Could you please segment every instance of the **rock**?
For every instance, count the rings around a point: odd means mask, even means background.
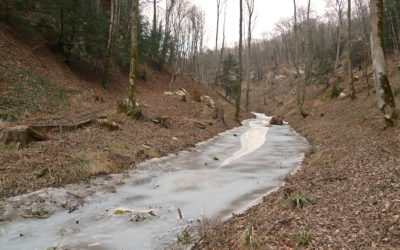
[[[209,96],[203,95],[205,96],[201,96],[201,102],[205,102],[206,103],[208,107],[212,108],[216,108],[216,106],[214,100]]]
[[[179,90],[181,91],[176,91],[175,94],[181,97],[188,95],[185,93],[186,92]]]
[[[0,141],[6,143],[4,144],[8,144],[12,142],[18,142],[24,145],[28,144],[29,142],[36,141],[43,141],[48,139],[49,138],[45,135],[35,130],[28,126],[15,126],[17,127],[5,128],[1,131]]]
[[[172,137],[173,142],[174,141],[178,141],[178,138],[176,137]]]
[[[341,92],[339,96],[340,99],[343,99],[347,97],[347,95],[343,92]]]
[[[117,123],[113,121],[106,119],[101,119],[97,120],[98,124],[102,127],[107,129],[111,131],[115,131],[119,129],[119,127]]]
[[[183,88],[181,89],[185,94],[187,97],[188,93],[186,89]]]
[[[282,126],[283,124],[283,120],[282,118],[278,116],[274,116],[270,121],[270,125],[277,125]]]

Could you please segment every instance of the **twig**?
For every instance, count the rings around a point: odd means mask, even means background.
[[[180,208],[178,208],[178,211],[179,219],[183,219],[182,213]]]

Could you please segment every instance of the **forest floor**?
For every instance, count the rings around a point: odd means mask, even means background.
[[[333,99],[329,98],[329,89],[324,86],[315,86],[307,88],[307,97],[305,109],[310,115],[304,119],[299,115],[294,94],[287,90],[295,88],[287,80],[266,87],[267,101],[265,106],[258,105],[254,108],[283,116],[297,132],[305,136],[312,146],[311,150],[307,153],[302,167],[297,173],[286,178],[286,185],[270,195],[265,197],[261,203],[223,223],[212,222],[202,229],[202,240],[197,247],[201,249],[245,249],[252,248],[273,249],[314,248],[341,249],[394,249],[400,247],[400,124],[384,130],[384,123],[377,107],[375,94],[368,95],[367,85],[360,72],[356,72],[360,79],[356,84],[358,98],[353,101],[348,97]],[[397,103],[400,103],[400,75],[397,70],[397,62],[389,59],[389,72]],[[349,93],[347,83],[343,82],[345,93]],[[253,98],[262,100],[264,96],[253,96]]]
[[[51,132],[47,141],[31,143],[20,148],[18,144],[0,145],[0,199],[49,187],[56,187],[70,183],[89,180],[96,176],[105,176],[132,168],[138,163],[147,159],[163,156],[193,147],[197,143],[208,139],[238,124],[233,121],[234,107],[205,85],[186,75],[179,75],[170,87],[169,83],[172,75],[168,70],[159,71],[142,64],[139,71],[146,74],[147,81],[139,80],[137,91],[138,102],[142,109],[144,116],[143,120],[135,121],[123,114],[117,114],[117,100],[124,100],[127,96],[128,84],[128,72],[112,71],[110,91],[103,91],[101,72],[93,73],[93,69],[82,63],[75,63],[70,68],[46,48],[45,44],[23,39],[8,26],[0,24],[0,129],[20,125],[60,125],[75,124],[90,118],[105,116],[118,124],[119,130],[110,131],[95,124],[86,125],[73,131]],[[213,98],[217,106],[225,109],[225,125],[212,117],[215,110],[204,103],[198,101],[200,95],[207,95]],[[167,91],[175,92],[183,88],[189,93],[186,101],[176,95],[168,96],[163,93]],[[168,117],[168,128],[155,124],[153,119]],[[249,114],[243,113],[243,119],[250,118]]]

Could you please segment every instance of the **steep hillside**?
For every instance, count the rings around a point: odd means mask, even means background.
[[[0,128],[4,129],[19,125],[31,125],[37,128],[48,128],[49,140],[22,145],[16,144],[0,145],[0,197],[7,197],[46,187],[54,187],[68,183],[87,180],[94,176],[118,173],[130,168],[134,168],[135,164],[146,159],[163,156],[184,149],[193,147],[195,143],[208,139],[227,129],[237,125],[233,120],[233,106],[221,98],[207,86],[198,82],[190,76],[180,74],[169,87],[172,73],[167,70],[161,72],[141,64],[140,71],[146,81],[140,80],[138,84],[138,102],[142,109],[145,117],[137,122],[117,112],[117,100],[124,100],[127,96],[128,84],[128,72],[113,70],[111,78],[111,91],[104,91],[101,86],[102,73],[81,63],[74,63],[71,67],[61,62],[60,58],[50,52],[44,44],[23,39],[8,26],[0,23]],[[219,119],[214,119],[215,108],[199,100],[204,94],[213,98],[217,107],[223,108],[225,112],[225,124]],[[104,117],[117,124],[119,130],[111,131],[92,121],[100,117]],[[175,92],[184,89],[189,93],[185,101],[178,95],[165,95],[164,92]],[[244,114],[244,119],[250,115]]]
[[[373,89],[369,91],[361,72],[354,72],[359,79],[356,83],[357,99],[352,102],[349,95],[349,88],[343,67],[341,71],[344,80],[341,84],[347,95],[336,99],[331,99],[330,88],[317,83],[308,87],[305,108],[309,115],[305,120],[299,115],[294,88],[295,84],[289,75],[282,74],[272,86],[269,82],[262,90],[253,91],[254,109],[283,116],[296,130],[307,138],[312,146],[306,157],[302,167],[297,173],[286,178],[287,184],[242,215],[237,216],[225,223],[207,228],[202,245],[207,248],[222,249],[256,247],[285,248],[297,248],[390,249],[398,248],[400,241],[400,150],[400,125],[385,129],[383,118],[377,107],[377,103]],[[399,104],[400,75],[397,69],[398,61],[394,58],[388,58],[388,67],[397,104]],[[371,86],[374,80],[370,79]]]

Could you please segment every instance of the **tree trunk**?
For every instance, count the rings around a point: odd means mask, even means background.
[[[338,23],[339,21],[338,28],[338,41],[337,45],[336,58],[334,68],[334,73],[335,81],[333,87],[332,93],[332,97],[337,97],[340,93],[340,84],[339,86],[340,81],[337,71],[338,66],[340,57],[340,52],[341,34],[342,17],[342,13],[340,9],[338,15]]]
[[[138,31],[139,11],[139,7],[138,0],[133,0],[132,12],[131,21],[131,48],[130,63],[129,86],[129,93],[128,104],[131,109],[135,111],[136,105],[136,82],[137,76],[138,54],[138,34],[137,29]],[[132,118],[135,118],[135,112],[131,112]]]
[[[397,24],[398,31],[397,34],[397,41],[400,42],[400,14],[398,9],[397,2],[396,0],[391,0],[393,8],[395,13]],[[398,49],[400,49],[398,43]]]
[[[242,26],[243,20],[243,8],[242,1],[244,0],[240,0],[240,11],[239,30],[239,76],[237,88],[236,103],[235,119],[239,124],[240,122],[240,113],[241,95],[241,91],[243,74],[242,55],[242,47],[243,40],[242,42],[243,24]]]
[[[152,41],[152,52],[153,50],[152,57],[153,59],[158,57],[158,47],[157,26],[157,4],[156,0],[154,0],[153,3],[153,26],[151,34]]]
[[[351,91],[352,91],[351,96],[351,100],[357,99],[356,98],[356,93],[354,85],[354,81],[352,63],[352,30],[351,11],[351,0],[348,0],[348,11],[347,15],[348,21],[347,33],[348,39],[347,43],[348,55],[348,71],[350,83]]]
[[[391,12],[390,13],[390,19],[392,31],[393,39],[394,49],[394,53],[397,58],[398,50],[397,36],[396,34],[394,25],[393,16]]]
[[[246,111],[249,111],[249,103],[251,75],[251,60],[252,62],[251,53],[252,31],[252,22],[254,10],[254,0],[247,0],[246,5],[247,3],[248,17],[248,65],[248,76],[246,90],[246,101],[245,103]]]
[[[384,41],[383,18],[383,0],[370,0],[370,10],[371,48],[371,52],[373,64],[374,78],[376,92],[378,104],[379,108],[383,114],[387,126],[393,126],[395,121],[398,117],[395,104],[394,97],[386,70],[386,64],[384,50]]]
[[[218,60],[217,71],[216,75],[215,76],[214,82],[217,87],[217,79],[220,72],[222,62],[224,54],[225,46],[226,28],[226,9],[225,7],[224,14],[223,31],[223,33],[221,49]]]
[[[294,62],[297,75],[297,78],[301,78],[301,74],[299,68],[299,60],[300,62],[299,53],[298,30],[297,23],[297,11],[296,0],[293,0],[294,6],[294,30],[295,44],[295,48],[296,58],[294,59],[295,63]],[[305,83],[303,83],[303,87],[300,79],[297,79],[297,100],[300,114],[305,118],[309,115],[303,110],[303,106],[305,98]],[[309,0],[308,5],[308,21],[306,22],[309,22],[310,0]]]
[[[217,6],[217,19],[216,34],[215,51],[218,58],[218,44],[219,28],[220,12],[222,11],[220,10],[221,4],[221,0],[216,0]]]
[[[116,0],[111,0],[110,3],[110,21],[108,39],[107,46],[107,50],[105,58],[104,74],[103,81],[103,88],[105,89],[109,89],[109,86],[110,70],[112,62],[112,46],[113,40],[114,26],[114,22],[115,18],[114,15],[116,4]]]

